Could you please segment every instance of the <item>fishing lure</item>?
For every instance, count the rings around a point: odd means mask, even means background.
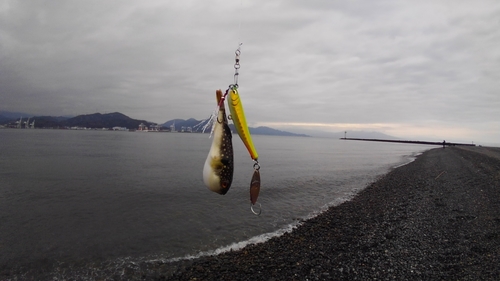
[[[229,96],[228,105],[231,115],[231,120],[233,121],[235,128],[237,132],[247,149],[251,157],[254,161],[258,160],[258,154],[255,148],[247,125],[244,111],[242,103],[236,86],[233,86],[229,91]]]
[[[236,130],[240,138],[249,152],[251,158],[255,161],[254,168],[254,174],[253,174],[250,186],[250,198],[252,205],[255,205],[260,191],[260,167],[258,163],[258,154],[253,143],[246,121],[246,119],[243,107],[237,88],[234,84],[229,90],[229,95],[228,106],[231,114],[230,116]]]
[[[234,167],[233,160],[232,133],[228,125],[228,120],[226,114],[222,92],[221,90],[217,90],[216,93],[218,108],[217,118],[213,123],[213,139],[211,147],[203,168],[203,179],[205,184],[210,190],[223,195],[227,193],[232,183]]]
[[[238,134],[248,151],[254,163],[253,167],[254,171],[250,184],[250,193],[251,211],[258,216],[261,212],[260,203],[258,211],[255,211],[253,206],[255,205],[260,191],[260,166],[258,162],[258,154],[253,143],[247,124],[243,106],[238,91],[238,86],[240,46],[236,51],[235,65],[234,84],[230,85],[223,96],[221,89],[216,92],[218,106],[217,113],[213,114],[211,119],[213,122],[212,133],[214,137],[210,150],[204,165],[203,174],[203,180],[209,189],[220,194],[225,194],[231,186],[234,168],[233,165],[233,157],[232,136],[228,124],[224,104],[227,95],[229,95],[228,106],[231,114],[229,118],[233,123]],[[209,121],[204,128],[208,127]]]

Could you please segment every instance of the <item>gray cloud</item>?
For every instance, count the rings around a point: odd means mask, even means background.
[[[378,130],[401,137],[455,138],[461,141],[480,140],[498,143],[500,138],[500,98],[498,94],[500,77],[500,4],[495,1],[425,1],[411,2],[389,1],[149,1],[145,2],[129,1],[34,1],[30,2],[1,0],[0,5],[0,109],[57,115],[120,111],[132,117],[161,122],[175,118],[206,118],[215,107],[214,96],[215,89],[224,89],[233,82],[234,50],[243,41],[239,85],[248,120],[252,125],[267,124],[285,128],[285,123],[294,123],[294,127],[323,124],[322,129],[336,131],[360,128]]]

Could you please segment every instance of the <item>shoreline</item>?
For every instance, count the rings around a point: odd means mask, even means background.
[[[240,250],[170,263],[158,262],[140,265],[141,278],[148,280],[362,280],[370,279],[399,280],[431,280],[442,279],[465,280],[498,280],[500,276],[500,185],[500,148],[463,148],[429,149],[407,165],[394,169],[358,193],[353,199],[331,208],[315,217],[304,222],[292,231],[262,243],[249,245]],[[139,277],[135,271],[130,276]]]
[[[500,166],[500,148],[472,147],[453,147],[427,150],[402,166],[396,166],[363,188],[348,200],[332,206],[312,218],[302,220],[291,230],[262,242],[247,245],[240,249],[190,259],[170,260],[153,260],[138,262],[124,260],[120,268],[99,266],[71,274],[70,280],[209,280],[369,280],[373,279],[392,280],[500,280]],[[54,280],[67,275],[58,270],[32,278],[26,275],[27,280]]]
[[[363,189],[353,192],[347,196],[339,198],[323,206],[318,210],[312,212],[305,217],[297,218],[294,222],[274,231],[261,234],[250,238],[246,240],[239,241],[234,243],[211,250],[200,252],[196,254],[192,254],[173,258],[153,260],[152,261],[167,263],[173,263],[192,260],[207,257],[220,255],[229,252],[242,250],[243,248],[257,244],[266,243],[269,239],[277,238],[291,232],[309,220],[318,216],[332,208],[351,200],[359,194]],[[369,183],[366,187],[373,183],[393,170],[406,165],[416,160],[423,152],[416,152],[406,156],[406,161],[400,164],[395,165],[389,168],[386,172],[375,177],[374,181]]]

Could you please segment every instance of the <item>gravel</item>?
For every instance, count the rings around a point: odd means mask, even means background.
[[[123,270],[110,274],[103,271],[105,278],[98,278],[99,274],[73,279],[120,280],[375,280],[500,280],[500,148],[473,147],[469,148],[449,147],[428,150],[409,164],[395,169],[367,187],[351,200],[330,209],[316,217],[306,221],[291,232],[258,244],[250,245],[238,251],[174,262],[154,261],[124,265]]]
[[[159,262],[142,266],[141,279],[172,280],[500,280],[500,149],[480,147],[468,148],[451,147],[433,149],[424,153],[411,163],[395,169],[359,193],[354,199],[337,206],[306,222],[291,232],[263,243],[248,246],[241,250],[192,260],[166,264]]]

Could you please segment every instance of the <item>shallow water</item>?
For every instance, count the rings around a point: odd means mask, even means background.
[[[406,163],[416,154],[430,148],[422,145],[345,141],[320,138],[253,136],[259,155],[262,183],[259,201],[262,206],[262,216],[255,216],[250,211],[248,188],[253,171],[253,163],[240,140],[235,135],[233,142],[235,153],[235,172],[232,187],[224,197],[210,191],[203,185],[202,168],[212,140],[206,134],[93,131],[4,129],[0,131],[0,255],[0,270],[13,272],[36,271],[49,271],[62,264],[72,268],[84,268],[92,264],[126,260],[170,259],[211,251],[250,239],[253,243],[266,238],[266,234],[288,228],[301,219],[309,217],[331,205],[342,202],[393,167]]]

